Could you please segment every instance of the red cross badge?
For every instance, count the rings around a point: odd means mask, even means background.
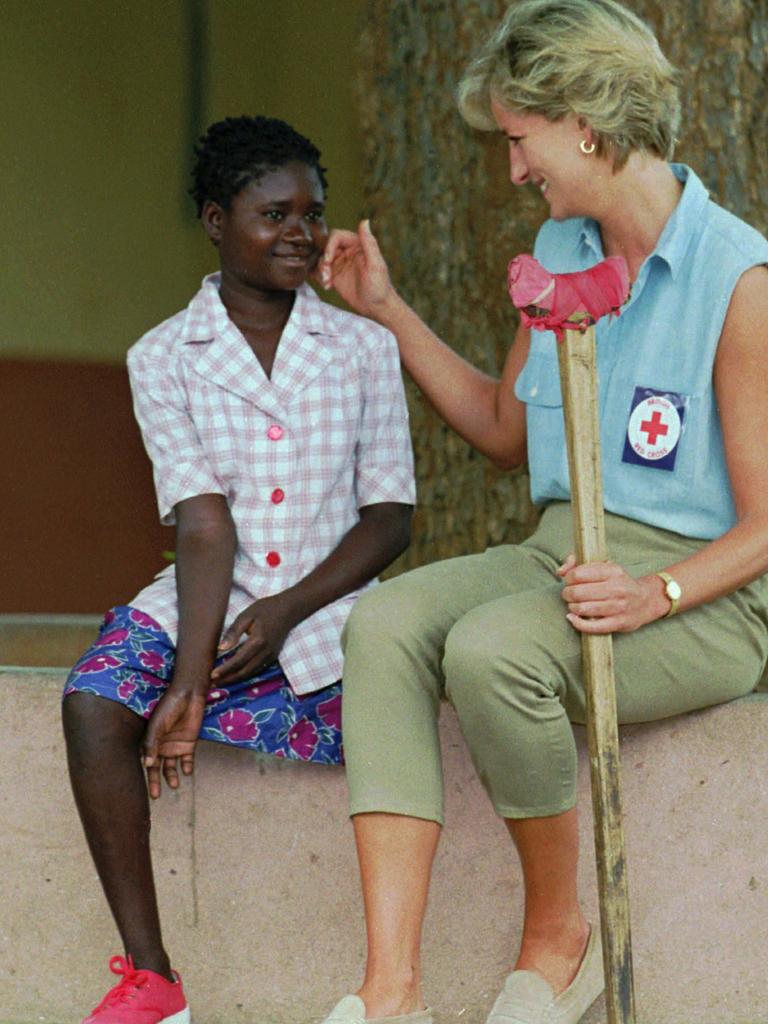
[[[684,395],[647,388],[636,387],[630,408],[622,462],[670,471],[674,470],[678,446],[681,437],[688,398]]]

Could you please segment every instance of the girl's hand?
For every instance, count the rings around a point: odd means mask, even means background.
[[[155,707],[150,718],[141,748],[142,763],[146,771],[150,797],[155,800],[161,796],[161,772],[171,790],[179,787],[178,767],[180,763],[182,773],[187,776],[193,774],[195,749],[204,715],[205,696],[186,691],[175,691],[172,684]]]
[[[326,288],[335,287],[339,293],[357,312],[378,320],[386,306],[396,295],[391,283],[388,270],[376,240],[371,230],[369,220],[360,223],[357,233],[338,229],[333,230],[318,268],[321,284]]]
[[[212,683],[217,686],[238,683],[253,677],[276,661],[288,633],[295,624],[295,619],[279,594],[253,602],[239,615],[225,632],[219,645],[219,654],[225,654],[230,650],[237,648],[233,655],[215,668],[211,674]],[[237,647],[242,635],[247,633],[247,638]]]
[[[619,565],[610,561],[585,563],[578,566],[572,553],[556,571],[565,583],[561,595],[568,606],[567,620],[580,632],[596,634],[619,632],[631,632],[665,615],[669,608],[669,601],[665,595],[662,581],[653,574],[634,579]]]

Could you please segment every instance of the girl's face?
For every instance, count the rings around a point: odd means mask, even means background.
[[[557,221],[577,216],[594,216],[596,194],[603,168],[598,172],[598,161],[594,155],[586,156],[579,150],[581,140],[592,141],[589,129],[574,116],[552,122],[542,115],[508,110],[493,99],[491,105],[494,118],[508,141],[511,180],[514,185],[532,184],[539,190],[549,204],[551,217]]]
[[[227,211],[214,202],[206,202],[202,215],[204,227],[218,249],[223,274],[250,288],[266,292],[293,290],[303,283],[314,269],[326,245],[328,230],[324,217],[324,194],[316,169],[300,162],[292,162],[272,170],[265,171],[258,181],[251,182],[235,195]]]

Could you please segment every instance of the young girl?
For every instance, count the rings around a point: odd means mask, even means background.
[[[192,771],[197,738],[215,740],[287,758],[331,764],[340,762],[340,632],[355,598],[407,546],[414,493],[410,440],[396,344],[389,333],[371,322],[323,303],[306,283],[326,246],[325,175],[317,148],[289,126],[276,119],[239,117],[213,124],[196,150],[193,194],[204,229],[219,253],[220,273],[207,277],[188,307],[146,334],[129,352],[128,364],[137,417],[153,466],[161,519],[176,524],[176,560],[131,602],[108,612],[95,645],[77,662],[66,684],[63,713],[72,785],[89,846],[126,951],[109,965],[121,978],[83,1024],[188,1024],[189,1012],[179,975],[173,971],[162,941],[149,849],[149,808],[143,762],[150,796],[159,798],[162,776],[172,789]]]

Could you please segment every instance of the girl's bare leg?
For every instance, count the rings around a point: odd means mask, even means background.
[[[63,718],[72,788],[87,840],[108,902],[124,944],[125,951],[132,956],[137,967],[153,970],[171,980],[170,965],[162,940],[150,851],[150,822],[149,801],[139,756],[139,746],[146,727],[145,721],[123,705],[89,693],[76,693],[65,697],[63,704]]]
[[[521,948],[515,969],[535,970],[544,975],[558,994],[568,987],[577,972],[587,944],[589,927],[579,905],[577,892],[578,832],[577,812],[575,808],[564,813],[550,817],[521,819],[506,819],[506,825],[516,845],[521,861],[525,890],[525,917]]]
[[[392,814],[367,813],[353,816],[353,820],[361,877],[368,944],[368,954],[364,982],[357,994],[364,1001],[368,1018],[406,1014],[425,1007],[421,986],[420,953],[421,935],[433,862],[441,831],[440,825],[433,821]]]

